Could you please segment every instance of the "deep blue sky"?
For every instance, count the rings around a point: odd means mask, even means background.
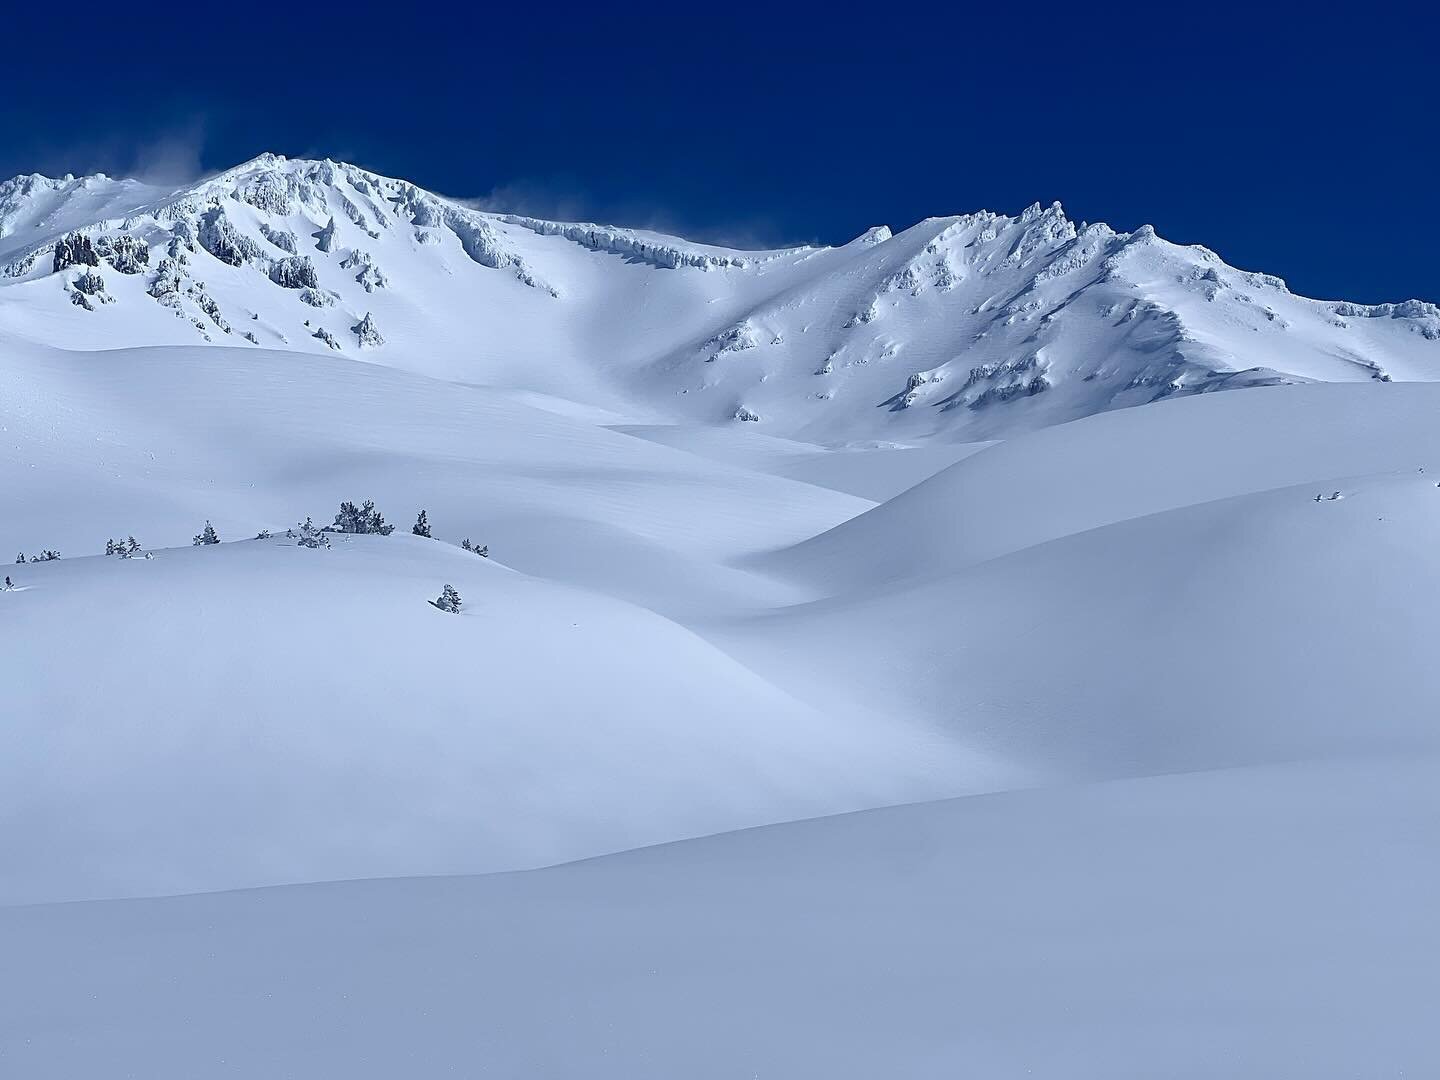
[[[741,245],[845,241],[874,223],[902,227],[927,216],[985,208],[1012,212],[1035,200],[1061,200],[1074,219],[1105,220],[1124,230],[1149,222],[1173,241],[1206,243],[1235,265],[1283,275],[1297,292],[1367,301],[1440,296],[1439,19],[1368,5],[1337,14],[1209,5],[1129,7],[1072,3],[1068,17],[1038,5],[931,13],[911,4],[799,8],[732,4],[576,12],[542,2],[516,12],[312,4],[187,6],[182,17],[115,4],[107,15],[67,6],[61,19],[9,13],[0,52],[0,176],[29,171],[181,174],[220,169],[264,151],[345,159],[450,195],[487,197],[506,209],[664,228]]]

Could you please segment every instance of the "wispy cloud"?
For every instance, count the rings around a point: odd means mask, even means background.
[[[196,116],[171,123],[139,139],[117,135],[50,143],[31,147],[21,171],[39,171],[52,175],[105,173],[112,176],[133,178],[156,184],[180,184],[200,179],[205,173],[206,123],[202,117]]]

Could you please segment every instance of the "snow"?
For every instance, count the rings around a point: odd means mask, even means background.
[[[954,1076],[1095,1080],[1416,1077],[1440,1072],[1432,1015],[1440,989],[1436,832],[1440,825],[1440,761],[1432,755],[1231,770],[930,803],[741,832],[520,874],[358,882],[139,901],[0,909],[0,944],[8,974],[0,983],[0,1056],[10,1074],[39,1080],[90,1075],[372,1077],[458,1075],[647,1078]]]
[[[1124,235],[1099,224],[1076,228],[1056,203],[1009,216],[987,212],[929,219],[899,233],[876,228],[845,247],[739,251],[638,230],[488,213],[344,163],[263,156],[213,178],[169,192],[103,176],[65,182],[23,176],[0,187],[0,334],[71,349],[201,343],[231,346],[221,323],[253,333],[264,347],[313,352],[361,350],[348,331],[370,313],[385,333],[385,365],[435,377],[538,393],[686,427],[746,423],[770,434],[823,445],[986,441],[1152,400],[1230,388],[1313,381],[1433,380],[1440,371],[1440,309],[1421,300],[1371,306],[1297,298],[1274,276],[1235,270],[1206,248],[1171,245],[1148,228]],[[77,320],[51,265],[51,251],[72,231],[164,248],[177,228],[205,239],[191,269],[215,310],[180,304],[180,315],[146,295],[148,273],[106,283],[116,302]],[[305,237],[300,255],[284,255],[269,237]],[[323,296],[326,313],[308,306]]]
[[[198,184],[167,190],[101,176],[0,184],[0,551],[63,556],[6,567],[0,630],[0,1073],[29,1077],[101,1075],[900,1076],[1421,1076],[1440,1067],[1426,1021],[1435,999],[1440,679],[1428,651],[1440,634],[1440,313],[1424,301],[1368,306],[1305,299],[1204,249],[1069,221],[1058,205],[930,219],[897,234],[878,226],[844,247],[742,252],[639,230],[491,214],[343,163],[263,156]],[[346,501],[374,500],[395,535],[313,534]],[[78,232],[100,263],[52,272],[56,247]],[[107,540],[134,536],[144,557],[103,556]],[[447,585],[464,600],[455,614],[435,606]],[[423,507],[433,538],[407,532]],[[191,546],[209,521],[221,543]]]

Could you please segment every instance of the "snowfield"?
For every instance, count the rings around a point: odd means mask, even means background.
[[[0,183],[0,552],[23,554],[0,597],[0,1068],[3,1076],[1048,1077],[1415,1077],[1440,1072],[1429,1016],[1440,999],[1440,673],[1440,310],[1419,300],[1373,307],[1293,297],[1276,278],[1229,268],[1212,252],[1067,220],[1057,205],[872,230],[844,247],[741,252],[636,230],[489,214],[345,164],[265,157],[177,191],[99,176]],[[305,548],[286,530],[331,523],[342,500],[374,500],[394,535],[327,533],[328,546]],[[447,585],[461,596],[458,614],[434,606]],[[101,554],[133,536],[137,558]],[[221,542],[191,546],[209,522]]]
[[[1440,1072],[1432,1015],[1440,993],[1440,884],[1434,847],[1440,817],[1440,760],[1430,754],[1191,774],[922,804],[735,833],[522,874],[356,882],[162,899],[0,909],[7,978],[0,980],[0,1039],[9,1075],[36,1078],[133,1075],[178,1080],[199,1076],[394,1077],[464,1075],[547,1078],[929,1078],[970,1075],[1006,1080],[1212,1080],[1216,1077],[1398,1080]]]

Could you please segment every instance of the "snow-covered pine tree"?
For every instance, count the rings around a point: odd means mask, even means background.
[[[23,552],[19,552],[15,561],[17,565],[26,563],[26,558]]]
[[[383,516],[376,508],[372,500],[366,500],[362,506],[357,508],[353,502],[343,502],[330,530],[345,533],[390,535],[395,526],[385,523]]]
[[[465,538],[462,542],[462,549],[466,551],[475,551],[469,538]]]
[[[476,549],[476,553],[483,558],[488,558],[488,545],[486,545]]]
[[[430,602],[440,610],[449,613],[459,613],[461,606],[461,598],[457,591],[450,585],[446,584],[443,589],[441,596]]]
[[[32,555],[30,561],[32,562],[55,561],[61,558],[60,552],[50,549],[45,549],[37,555]]]
[[[116,545],[114,539],[108,539],[106,545],[105,555],[108,556],[114,555],[116,551]]]
[[[417,521],[412,528],[412,534],[427,538],[431,538],[431,534],[426,510],[422,509],[418,515]]]
[[[330,543],[323,530],[316,527],[308,515],[306,520],[297,526],[298,531],[297,540],[298,546],[313,549],[323,548],[329,549]]]
[[[219,544],[220,542],[218,535],[210,522],[207,520],[203,531],[192,539],[192,546],[203,546]]]
[[[127,558],[131,558],[142,552],[141,546],[133,536],[128,536],[120,552],[123,557]]]

